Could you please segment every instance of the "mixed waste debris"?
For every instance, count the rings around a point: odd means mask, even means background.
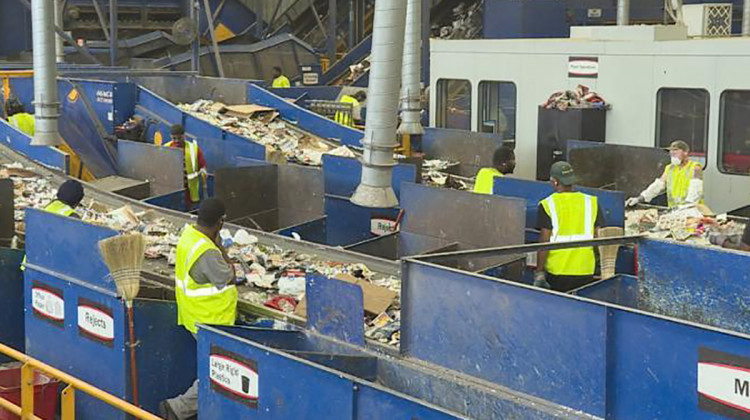
[[[562,111],[569,109],[611,109],[611,105],[609,104],[598,94],[585,85],[578,85],[575,90],[571,90],[559,91],[552,94],[542,106],[545,109],[556,109]]]
[[[384,343],[397,344],[399,327],[399,304],[400,278],[372,272],[365,264],[334,262],[274,245],[262,243],[258,238],[242,228],[232,232],[226,229],[221,232],[221,241],[235,265],[241,299],[254,304],[266,306],[287,313],[305,317],[304,307],[299,306],[305,295],[305,277],[307,273],[319,273],[329,277],[361,283],[364,292],[366,309],[374,298],[378,303],[376,313],[368,311],[365,319],[368,336]],[[83,221],[123,232],[142,232],[147,242],[145,257],[149,260],[165,260],[168,265],[157,270],[159,274],[172,277],[176,258],[176,248],[182,226],[178,226],[151,210],[136,212],[129,205],[113,209],[87,197],[76,210]],[[57,186],[50,180],[17,163],[3,165],[0,171],[0,178],[11,178],[14,182],[16,233],[22,237],[25,231],[24,211],[27,207],[41,209],[55,199]]]
[[[656,208],[630,210],[626,212],[625,229],[625,235],[632,235],[643,234],[650,238],[663,239],[668,239],[705,246],[711,246],[710,235],[723,235],[727,237],[741,237],[744,231],[745,226],[743,222],[731,219],[725,214],[713,217],[708,209],[692,206],[694,207],[680,208],[671,210]]]
[[[475,39],[481,37],[483,28],[482,18],[483,0],[481,0],[467,6],[466,2],[462,2],[453,9],[452,21],[446,25],[435,25],[432,29],[432,37],[443,39]]]

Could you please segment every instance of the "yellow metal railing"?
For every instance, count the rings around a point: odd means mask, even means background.
[[[139,419],[148,420],[160,420],[160,418],[146,411],[74,377],[28,356],[5,345],[0,344],[0,353],[4,354],[23,363],[21,374],[21,403],[20,407],[4,398],[0,397],[0,406],[14,414],[21,417],[21,420],[41,420],[34,413],[34,371],[37,370],[50,377],[55,378],[67,384],[62,393],[61,402],[61,420],[75,420],[75,390],[81,391]]]
[[[14,70],[12,71],[4,71],[0,72],[0,79],[2,79],[2,83],[3,97],[6,102],[10,99],[10,88],[9,79],[12,78],[24,77],[28,78],[33,77],[33,70]]]

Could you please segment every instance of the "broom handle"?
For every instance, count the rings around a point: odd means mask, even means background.
[[[131,371],[131,385],[133,394],[132,398],[134,406],[139,406],[139,401],[138,380],[136,358],[135,339],[133,310],[132,303],[127,306],[129,327],[130,347]]]

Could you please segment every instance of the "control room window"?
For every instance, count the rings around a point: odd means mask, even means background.
[[[682,140],[688,143],[691,149],[691,157],[706,167],[707,140],[708,136],[709,94],[706,90],[700,89],[664,88],[657,92],[657,146],[663,148],[669,147],[670,143],[675,140]]]
[[[471,107],[472,103],[471,94],[471,85],[468,80],[442,79],[437,82],[437,106],[438,110],[437,119],[437,126],[443,128],[448,128],[466,130],[471,130]]]
[[[721,112],[720,119],[721,123],[720,140],[720,172],[745,175],[750,175],[750,91],[744,90],[727,90],[722,93],[721,100]]]
[[[485,133],[492,133],[501,135],[504,140],[515,140],[516,113],[516,104],[517,96],[516,85],[512,82],[481,81],[479,85],[479,100],[478,131]]]

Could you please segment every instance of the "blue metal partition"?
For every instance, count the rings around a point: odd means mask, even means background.
[[[0,303],[0,317],[3,321],[3,326],[0,330],[0,342],[19,351],[24,351],[24,322],[23,277],[20,267],[23,256],[23,252],[19,250],[0,248]],[[1,356],[0,363],[9,362],[8,358]]]
[[[305,109],[295,104],[290,103],[283,98],[272,93],[253,83],[248,84],[248,92],[247,94],[248,102],[277,109],[283,118],[298,125],[300,128],[324,138],[335,139],[348,146],[358,147],[362,147],[361,140],[364,134],[363,132],[349,127],[344,126],[322,116]]]
[[[26,213],[27,263],[24,282],[26,353],[121,398],[131,400],[128,332],[124,304],[117,296],[116,286],[108,277],[108,271],[99,255],[98,241],[113,236],[117,232],[30,208]],[[137,345],[138,374],[140,378],[140,403],[146,409],[155,413],[159,401],[183,392],[195,377],[195,342],[184,329],[176,325],[176,306],[174,302],[139,299],[134,305]],[[126,419],[126,415],[98,400],[82,394],[76,398],[77,419]]]
[[[0,140],[14,151],[24,155],[35,161],[47,166],[58,170],[66,174],[70,172],[70,159],[69,155],[53,147],[43,146],[31,146],[31,138],[27,136],[13,127],[4,120],[0,119]]]

